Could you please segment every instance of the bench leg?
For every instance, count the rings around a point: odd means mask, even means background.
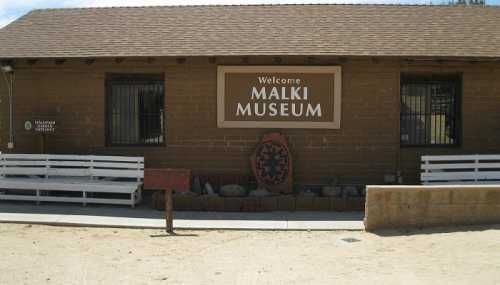
[[[83,196],[84,200],[83,204],[84,208],[87,204],[86,202],[87,194],[86,192],[83,192]]]
[[[40,190],[37,189],[36,191],[36,195],[37,199],[36,204],[37,206],[40,205]]]
[[[140,186],[137,191],[137,203],[141,203],[142,199],[142,190],[143,186]]]
[[[135,192],[133,193],[131,193],[131,207],[134,208],[135,208]]]

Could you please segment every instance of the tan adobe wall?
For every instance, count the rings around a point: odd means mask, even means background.
[[[217,65],[274,65],[277,61],[272,57],[227,57],[214,60],[207,58],[187,58],[184,62],[171,58],[158,58],[152,62],[145,59],[127,59],[119,63],[112,59],[97,59],[94,64],[88,65],[82,60],[69,60],[57,66],[53,60],[40,60],[32,66],[25,60],[16,61],[15,106],[16,153],[39,152],[39,138],[23,130],[23,121],[43,115],[53,115],[57,121],[57,133],[47,139],[47,153],[61,153],[145,155],[147,166],[190,168],[195,173],[250,174],[249,157],[262,135],[272,129],[217,129],[216,88]],[[342,113],[341,128],[337,130],[290,129],[282,130],[288,137],[293,157],[295,181],[299,183],[327,183],[333,175],[339,177],[341,183],[353,183],[381,184],[385,173],[395,173],[401,167],[406,183],[416,182],[419,166],[419,154],[424,153],[449,153],[500,152],[500,63],[437,63],[407,62],[397,59],[376,59],[318,57],[312,61],[305,57],[282,57],[281,65],[341,65],[343,74],[342,91]],[[401,71],[463,72],[464,84],[463,117],[463,146],[456,148],[435,148],[431,149],[411,148],[399,149],[399,80]],[[134,73],[165,73],[166,97],[166,147],[106,147],[104,137],[105,101],[104,74],[113,72]],[[4,82],[0,79],[0,150],[6,151],[8,128],[8,103]]]
[[[403,228],[424,227],[442,225],[457,225],[480,224],[500,223],[500,186],[475,185],[471,186],[367,186],[367,194],[365,208],[365,217],[364,221],[366,230],[374,230],[386,228]]]

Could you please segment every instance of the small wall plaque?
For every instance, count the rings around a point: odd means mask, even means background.
[[[56,121],[54,120],[40,120],[36,119],[38,120],[34,120],[34,128],[35,132],[44,133],[54,133],[55,131],[56,125]]]

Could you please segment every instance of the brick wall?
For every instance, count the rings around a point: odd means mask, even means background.
[[[171,58],[159,58],[152,62],[145,59],[127,59],[119,64],[111,59],[99,59],[89,66],[82,60],[69,60],[59,66],[50,60],[41,60],[31,66],[25,61],[16,61],[15,106],[16,152],[39,152],[39,138],[23,130],[23,121],[42,116],[51,116],[57,120],[57,133],[47,138],[47,153],[63,153],[145,155],[147,166],[160,166],[190,168],[196,173],[250,174],[249,157],[256,144],[267,129],[218,129],[216,121],[216,68],[218,64],[275,64],[274,59],[265,57],[233,58],[217,58],[215,63],[202,58],[188,58],[183,64]],[[420,153],[475,152],[500,152],[500,65],[491,63],[479,64],[457,63],[409,63],[393,59],[372,60],[356,58],[345,59],[318,57],[314,62],[304,57],[284,57],[281,64],[341,64],[343,69],[342,125],[340,130],[317,130],[295,129],[282,130],[288,137],[293,155],[295,180],[300,183],[326,183],[335,174],[342,183],[358,182],[375,184],[383,182],[383,175],[402,169],[406,182],[416,182]],[[463,126],[463,145],[458,148],[445,148],[423,149],[399,147],[399,77],[401,71],[458,71],[464,73]],[[104,135],[104,79],[107,72],[149,73],[164,72],[166,81],[166,147],[106,147]],[[0,80],[0,149],[6,151],[8,128],[8,103],[4,81]]]
[[[467,186],[367,186],[367,191],[364,222],[366,230],[374,230],[388,228],[408,228],[444,225],[458,225],[500,223],[500,186],[471,185]]]

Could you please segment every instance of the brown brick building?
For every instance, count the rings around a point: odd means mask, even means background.
[[[40,135],[25,130],[24,122],[42,118],[54,119],[57,123],[56,132],[46,136],[45,151],[49,153],[114,154],[145,155],[147,166],[188,168],[199,174],[250,174],[249,156],[264,133],[279,129],[288,138],[294,161],[294,180],[301,184],[322,184],[336,176],[344,183],[357,182],[375,184],[384,183],[384,175],[401,173],[405,183],[418,183],[420,155],[448,153],[500,153],[500,7],[488,7],[337,5],[278,5],[274,6],[211,6],[36,10],[0,30],[0,58],[4,65],[13,66],[13,149],[9,149],[9,99],[6,81],[0,80],[0,150],[27,153],[40,152]],[[276,128],[219,128],[217,122],[217,66],[340,66],[342,70],[341,107],[341,122],[339,129]],[[148,98],[128,97],[127,101],[118,98],[133,89],[148,90]],[[137,120],[115,115],[116,110],[142,114]],[[12,73],[5,73],[8,80]]]

